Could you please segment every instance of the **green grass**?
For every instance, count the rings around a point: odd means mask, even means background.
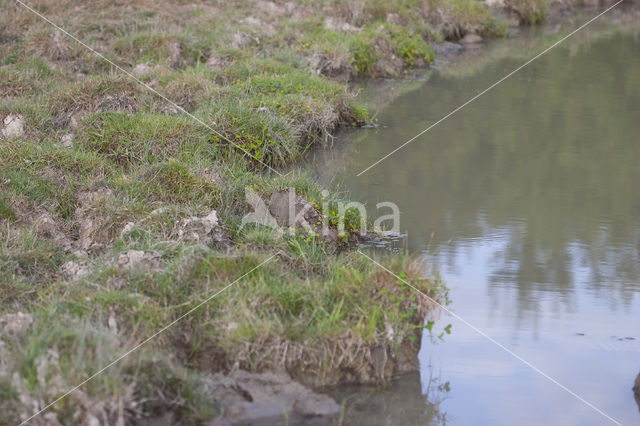
[[[406,67],[413,67],[418,59],[428,63],[431,62],[434,56],[433,50],[425,42],[419,34],[413,34],[405,27],[394,26],[390,28],[391,37],[390,35],[392,45]]]
[[[4,194],[0,194],[0,219],[8,220],[13,221],[11,220],[15,220],[15,215],[11,207],[10,203],[8,199]]]
[[[294,236],[283,240],[268,241],[269,249],[282,251],[278,257],[238,282],[149,344],[82,388],[80,397],[110,402],[124,397],[127,404],[139,403],[139,409],[148,414],[160,409],[172,411],[187,423],[212,417],[216,412],[203,410],[199,402],[208,396],[195,379],[200,372],[224,371],[235,363],[246,369],[285,368],[294,375],[320,383],[335,383],[343,376],[341,371],[362,368],[361,360],[351,356],[355,347],[373,347],[384,341],[393,352],[402,345],[415,345],[428,305],[386,272],[372,267],[367,260],[355,253],[333,256],[317,241]],[[34,314],[34,325],[23,335],[5,341],[11,354],[4,362],[17,373],[11,381],[0,373],[4,391],[16,404],[13,410],[22,410],[15,400],[18,396],[53,400],[65,390],[105,365],[117,355],[191,309],[207,297],[254,268],[266,259],[249,241],[256,241],[257,228],[237,240],[246,243],[246,249],[227,256],[189,245],[162,242],[159,236],[116,242],[109,253],[117,253],[122,247],[160,251],[162,258],[159,270],[125,270],[111,266],[101,266],[97,258],[91,262],[97,269],[85,279],[60,285],[40,286],[33,301],[22,300],[21,310]],[[11,259],[2,258],[17,265],[32,265],[52,273],[47,280],[54,284],[61,278],[57,272],[61,259],[51,258],[50,249],[33,239],[24,238],[11,247]],[[401,271],[412,284],[438,297],[442,289],[440,282],[427,280],[419,265],[404,256],[381,260],[394,270]],[[327,368],[324,358],[306,359],[312,352],[330,350],[344,359],[340,365]],[[52,408],[59,418],[66,418],[78,399],[71,397]],[[226,360],[219,365],[199,364],[199,359],[214,348]],[[284,357],[275,349],[283,346],[304,348]],[[43,276],[31,269],[18,272],[42,280]],[[118,331],[106,327],[108,317],[116,318]],[[181,393],[189,393],[176,404],[170,402]],[[190,338],[183,344],[174,344],[186,335]],[[187,359],[187,369],[175,359]],[[147,398],[161,391],[164,398]],[[387,337],[389,327],[394,330],[393,339]]]
[[[128,34],[118,38],[113,41],[113,49],[116,54],[123,58],[131,60],[134,64],[141,62],[164,63],[171,65],[172,61],[176,59],[171,56],[172,44],[179,46],[174,35],[170,33],[162,32],[144,32],[140,33]]]
[[[83,120],[83,127],[80,142],[87,151],[96,152],[119,165],[129,167],[133,165],[153,163],[165,160],[187,150],[191,152],[207,148],[203,146],[207,136],[207,130],[187,117],[180,116],[176,117],[157,114],[136,114],[132,115],[120,113],[98,113],[89,116]]]

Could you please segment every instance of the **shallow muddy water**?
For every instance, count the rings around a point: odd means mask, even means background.
[[[413,252],[424,252],[451,290],[451,310],[609,416],[624,424],[640,424],[640,413],[631,388],[640,368],[640,37],[639,26],[602,21],[553,50],[358,178],[356,174],[527,60],[569,31],[547,28],[516,41],[501,42],[467,54],[471,59],[458,58],[430,73],[424,82],[383,82],[386,88],[373,90],[385,105],[378,113],[379,127],[345,134],[332,149],[315,153],[314,164],[328,185],[343,184],[353,198],[366,201],[374,218],[376,202],[394,201],[401,209],[401,229],[408,234],[404,244]],[[609,419],[459,321],[444,313],[435,328],[452,323],[452,333],[437,343],[425,336],[420,356],[422,393],[434,388],[430,376],[439,378],[438,416],[430,412],[423,420],[459,425],[481,424],[608,424]],[[401,413],[414,412],[427,395],[393,399],[395,408],[374,417],[380,424],[421,423],[421,416],[404,419]],[[401,392],[418,393],[421,387],[409,386]],[[411,401],[411,409],[402,410],[403,401]]]

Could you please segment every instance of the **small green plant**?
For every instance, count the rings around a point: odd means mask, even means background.
[[[357,233],[360,229],[362,224],[361,221],[361,213],[357,208],[353,207],[348,209],[347,209],[344,215],[344,223],[345,229],[351,233]]]
[[[405,66],[408,67],[412,67],[416,65],[416,60],[421,59],[428,63],[432,61],[434,54],[431,48],[422,38],[419,34],[413,34],[405,27],[392,26],[391,29],[391,43],[398,56],[402,59]]]
[[[360,74],[367,74],[380,55],[375,49],[369,34],[357,34],[352,41],[350,45],[351,64],[352,64],[356,72]]]
[[[484,28],[480,31],[480,35],[484,37],[506,37],[507,33],[508,26],[506,21],[502,19],[497,19],[493,17],[489,17],[485,23]]]
[[[68,219],[72,217],[75,211],[76,207],[73,180],[70,176],[67,176],[67,185],[61,189],[58,195],[58,205],[61,216],[64,219]]]
[[[3,196],[5,195],[0,194],[0,220],[3,219],[15,220],[15,215],[12,210],[8,199]]]

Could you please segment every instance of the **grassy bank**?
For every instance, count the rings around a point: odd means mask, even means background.
[[[470,34],[488,37],[506,34],[505,8],[495,12],[475,0],[332,2],[110,2],[34,1],[29,4],[214,129],[215,134],[12,1],[0,0],[0,115],[3,131],[0,147],[0,423],[12,423],[31,414],[235,280],[242,279],[170,329],[62,401],[41,417],[42,421],[130,423],[170,410],[181,423],[197,423],[216,416],[218,410],[204,383],[209,374],[239,368],[255,371],[284,370],[305,383],[378,382],[414,365],[423,319],[431,307],[405,286],[338,241],[329,243],[305,233],[278,238],[260,226],[240,228],[241,218],[251,210],[244,194],[248,187],[264,198],[289,186],[314,206],[324,203],[319,186],[304,174],[275,175],[264,164],[284,170],[313,144],[327,142],[338,126],[358,126],[371,119],[355,100],[346,83],[357,77],[401,76],[410,67],[428,66],[433,57],[432,42],[460,39]],[[400,256],[382,260],[388,267],[425,292],[446,301],[443,285],[427,276],[418,259]]]

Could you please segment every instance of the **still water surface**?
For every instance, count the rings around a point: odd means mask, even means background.
[[[477,58],[430,73],[426,82],[395,82],[382,92],[405,91],[379,110],[379,127],[348,134],[333,149],[315,154],[318,174],[344,184],[352,196],[373,206],[380,201],[394,201],[401,209],[401,223],[409,250],[426,254],[451,290],[452,310],[622,424],[640,424],[640,415],[631,387],[640,365],[640,31],[627,27],[619,31],[614,25],[595,27],[544,56],[413,143],[358,178],[357,173],[523,63],[554,39],[543,31],[511,46],[498,45],[468,54]],[[441,414],[427,417],[456,425],[526,424],[607,425],[608,419],[452,317],[443,315],[438,325],[453,324],[453,333],[433,345],[425,335],[420,357],[423,392],[433,384],[429,377],[438,376],[440,387],[448,390],[437,407]],[[386,417],[382,414],[374,420],[389,424],[404,422],[401,415]],[[489,60],[477,60],[483,53]],[[420,423],[412,416],[408,423]]]

